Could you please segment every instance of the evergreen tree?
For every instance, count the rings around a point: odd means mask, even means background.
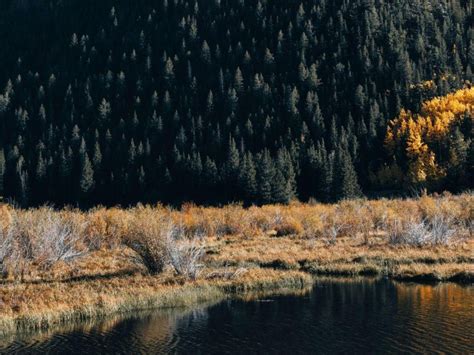
[[[203,178],[204,200],[214,202],[217,198],[216,189],[219,182],[217,165],[213,160],[208,157],[205,158],[203,169],[203,175],[202,173]]]
[[[249,151],[244,157],[243,162],[241,166],[239,177],[241,190],[243,191],[243,195],[247,204],[255,201],[257,194],[258,187],[257,182],[257,174],[255,166],[252,155]]]
[[[227,157],[224,167],[224,176],[225,180],[228,185],[227,190],[228,190],[230,199],[236,198],[237,197],[240,159],[239,152],[237,149],[235,141],[232,137],[229,137],[229,144],[228,148]]]
[[[279,204],[287,204],[290,200],[290,193],[287,182],[282,171],[277,166],[274,170],[274,174],[271,183],[271,202]]]
[[[340,147],[337,152],[336,159],[336,169],[334,183],[334,195],[337,200],[353,198],[359,197],[361,194],[361,190],[357,180],[357,175],[351,159],[350,155],[348,151]]]
[[[89,158],[86,152],[81,158],[81,170],[79,186],[80,187],[81,201],[86,202],[89,195],[94,187],[94,173],[91,161],[90,162]]]
[[[274,202],[273,195],[272,182],[275,176],[275,170],[274,165],[272,159],[268,150],[266,150],[257,156],[257,168],[258,196],[257,200],[262,204],[268,204]]]
[[[9,34],[0,52],[0,158],[1,195],[28,205],[93,203],[130,205],[140,200],[178,204],[189,199],[201,203],[225,203],[242,200],[247,204],[315,198],[324,201],[355,195],[359,184],[365,193],[422,184],[434,191],[472,189],[472,87],[472,57],[471,3],[460,0],[446,1],[440,6],[420,6],[419,2],[378,1],[376,11],[372,0],[301,2],[257,1],[251,12],[246,1],[165,1],[158,7],[149,1],[104,0],[93,6],[82,6],[79,0],[48,0],[48,6],[12,6],[12,1],[0,1],[0,33]],[[86,160],[91,164],[93,185],[85,194],[80,191],[82,175],[91,175]]]

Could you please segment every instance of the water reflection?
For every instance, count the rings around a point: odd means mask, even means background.
[[[0,352],[10,352],[28,353],[32,351],[44,352],[91,353],[206,353],[314,353],[345,352],[356,353],[379,352],[441,352],[474,353],[471,331],[474,327],[474,287],[451,284],[421,285],[396,283],[385,280],[331,280],[318,280],[311,292],[297,296],[288,295],[256,300],[229,300],[218,304],[191,310],[174,310],[137,314],[133,318],[123,319],[119,318],[98,323],[90,323],[46,333],[0,340]]]

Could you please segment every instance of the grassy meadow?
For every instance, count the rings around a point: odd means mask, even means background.
[[[160,206],[139,206],[127,209],[113,208],[97,208],[86,212],[73,209],[55,210],[49,207],[27,210],[16,209],[4,204],[0,209],[0,333],[14,332],[23,328],[45,328],[57,323],[153,308],[184,306],[242,294],[249,291],[264,292],[280,292],[291,289],[300,290],[310,286],[314,275],[346,276],[371,275],[411,281],[451,281],[469,283],[474,280],[473,194],[425,196],[415,199],[350,200],[330,205],[315,203],[244,208],[238,204],[220,208],[200,207],[189,204],[178,210]]]

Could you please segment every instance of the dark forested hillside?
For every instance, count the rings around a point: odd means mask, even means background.
[[[376,191],[420,188],[456,190],[473,187],[472,101],[445,126],[443,138],[427,142],[433,152],[413,164],[411,152],[387,147],[394,142],[400,146],[415,140],[414,129],[394,140],[386,140],[389,124],[405,108],[416,119],[424,101],[464,88],[468,94],[474,63],[473,3],[468,0],[151,0],[1,0],[0,9],[0,194],[25,206],[50,202],[58,204],[127,204],[142,201],[221,203],[240,200],[249,203],[284,203],[295,197],[330,201]],[[442,168],[435,177],[420,172],[435,158]]]

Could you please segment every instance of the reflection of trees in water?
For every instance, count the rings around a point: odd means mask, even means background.
[[[355,347],[361,342],[371,344],[373,351],[394,348],[403,351],[423,351],[423,349],[457,349],[461,350],[468,348],[471,341],[467,337],[466,329],[474,329],[474,288],[453,284],[426,285],[391,282],[387,280],[362,280],[328,280],[317,282],[310,301],[313,314],[312,321],[316,328],[323,329],[325,340],[336,342],[349,333]],[[366,331],[370,329],[371,335]]]
[[[411,328],[421,332],[443,334],[449,337],[456,337],[457,341],[465,342],[472,345],[472,340],[463,336],[466,332],[466,329],[474,329],[474,287],[470,286],[464,286],[452,283],[432,285],[425,285],[413,284],[409,285],[396,283],[395,286],[397,290],[397,300],[400,308],[410,315]]]
[[[472,306],[474,301],[472,297],[474,294],[474,288],[469,286],[465,286],[452,283],[442,283],[434,285],[413,284],[395,283],[400,303],[401,302],[413,301],[415,306],[423,308],[437,306],[442,306],[453,311],[458,310],[462,311],[466,310],[468,306]]]

